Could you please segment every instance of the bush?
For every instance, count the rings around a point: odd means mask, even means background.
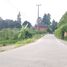
[[[32,37],[32,33],[27,29],[23,29],[22,32],[21,30],[18,36],[18,39],[24,39],[31,38]]]

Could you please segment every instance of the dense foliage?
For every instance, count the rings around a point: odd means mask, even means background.
[[[54,20],[53,19],[51,26],[52,32],[54,32],[57,27],[57,22]]]
[[[67,36],[64,36],[65,32],[67,32],[67,11],[62,17],[58,25],[58,27],[56,31],[55,32],[56,37],[60,38],[61,39],[67,39]]]
[[[63,25],[66,24],[67,24],[67,11],[62,17],[59,22],[58,27],[58,28]]]
[[[0,29],[9,28],[21,28],[21,24],[16,21],[11,20],[7,19],[9,20],[1,20],[0,23]]]
[[[19,34],[18,37],[18,39],[25,39],[33,37],[32,36],[32,34],[30,30],[28,29],[22,29]]]
[[[31,28],[32,26],[30,22],[26,21],[23,21],[25,22],[21,25],[25,27],[26,26],[28,27],[26,28]]]
[[[7,28],[5,29],[1,29],[0,32],[0,45],[1,43],[0,47],[2,45],[10,44],[14,44],[19,41],[21,40],[23,40],[21,41],[26,40],[33,37],[33,36],[44,33],[46,32],[41,32],[31,28],[25,28],[27,29],[23,28],[20,29],[16,28]]]
[[[20,12],[17,17],[17,21],[16,19],[15,21],[10,19],[5,19],[4,21],[0,16],[0,29],[9,28],[21,28],[21,21]]]
[[[47,26],[51,24],[50,20],[51,18],[50,19],[50,14],[48,13],[49,14],[44,14],[42,22],[42,24],[47,25]]]
[[[56,30],[55,31],[55,36],[58,38],[62,39],[62,27],[61,27]]]
[[[1,29],[0,32],[0,44],[10,44],[14,43],[18,40],[17,37],[19,33],[19,29],[18,28],[14,28],[12,29],[8,28],[6,29]]]
[[[19,32],[19,29],[13,29],[7,28],[9,29],[4,29],[0,30],[0,40],[9,40],[10,39],[11,40],[16,38],[16,34],[17,36]]]

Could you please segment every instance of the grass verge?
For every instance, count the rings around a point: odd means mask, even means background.
[[[30,38],[23,40],[16,42],[16,47],[23,46],[27,44],[35,41],[45,35],[43,34],[37,34],[35,35],[31,38]]]

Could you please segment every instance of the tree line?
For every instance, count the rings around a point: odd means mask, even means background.
[[[11,19],[8,19],[4,20],[0,20],[0,29],[7,28],[20,28],[21,26],[21,24],[17,21],[9,20]]]
[[[0,16],[0,29],[7,28],[21,28],[22,26],[26,26],[28,23],[28,26],[26,27],[31,28],[32,26],[32,24],[28,21],[24,21],[22,25],[21,24],[21,16],[19,11],[19,14],[17,16],[17,20],[14,21],[9,19],[3,20]],[[39,17],[37,21],[37,24],[35,25],[40,25],[47,26],[49,29],[50,30],[54,32],[57,27],[57,23],[54,19],[51,23],[51,16],[48,12],[48,14],[44,14],[43,18]]]
[[[0,16],[0,29],[7,28],[21,28],[21,21],[20,12],[17,17],[17,20],[14,21],[9,19],[3,20]]]
[[[57,22],[53,19],[51,22],[51,16],[48,12],[48,14],[44,14],[43,18],[39,17],[38,16],[37,23],[36,25],[43,26],[47,26],[49,31],[52,32],[54,32],[57,27]]]

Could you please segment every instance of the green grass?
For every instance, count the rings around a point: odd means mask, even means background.
[[[0,46],[3,46],[15,44],[17,41],[18,40],[2,40],[4,41],[0,41]]]
[[[12,28],[14,29],[8,28],[4,29],[1,29],[0,32],[0,46],[4,46],[14,44],[17,42],[17,36],[19,32],[19,29],[17,28]]]
[[[32,42],[36,40],[37,39],[38,39],[43,36],[43,34],[46,32],[41,32],[33,29],[29,30],[31,29],[21,29],[21,32],[20,29],[15,28],[17,29],[14,28],[10,29],[12,28],[7,28],[5,29],[1,29],[0,32],[0,46],[13,45],[11,44],[15,45],[16,43],[16,46],[20,46],[21,44],[24,45]]]

